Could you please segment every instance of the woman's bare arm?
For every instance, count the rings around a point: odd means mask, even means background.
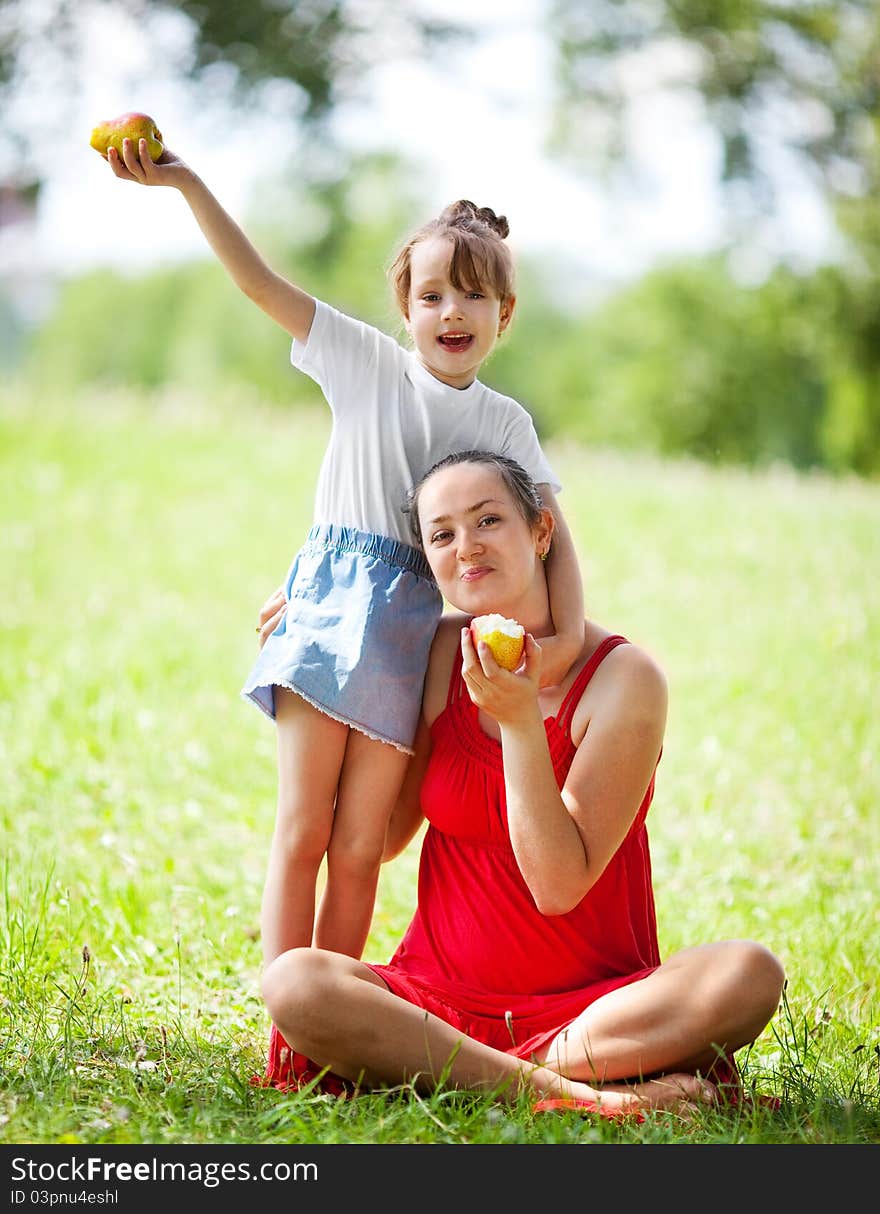
[[[466,629],[462,635],[465,678],[472,699],[498,721],[501,734],[508,826],[516,860],[540,912],[551,915],[567,913],[583,898],[600,876],[632,825],[659,758],[666,718],[667,690],[662,672],[644,652],[632,645],[620,646],[607,656],[586,689],[574,716],[577,750],[562,790],[558,787],[536,692],[540,670],[540,648],[532,637],[527,637],[525,667],[517,674],[501,670],[487,652],[478,660]]]

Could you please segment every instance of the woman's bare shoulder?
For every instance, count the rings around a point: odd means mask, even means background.
[[[583,661],[587,661],[600,645],[610,637],[622,637],[626,643],[615,646],[601,663],[600,668],[616,669],[620,672],[625,672],[632,677],[643,677],[649,680],[659,680],[665,683],[665,676],[661,664],[648,650],[622,633],[610,629],[588,619],[585,623]]]
[[[576,742],[582,738],[590,721],[602,719],[620,725],[640,722],[662,730],[665,725],[668,703],[668,685],[662,666],[649,651],[637,643],[629,641],[615,647],[605,656],[584,690],[574,714],[572,735]],[[587,624],[585,649],[589,655],[608,637],[615,634],[594,624]]]
[[[655,715],[658,711],[665,715],[668,697],[668,687],[666,675],[660,663],[647,649],[635,642],[619,645],[610,652],[600,666],[595,683],[598,690],[606,690],[620,706],[628,706],[631,711],[637,714]]]

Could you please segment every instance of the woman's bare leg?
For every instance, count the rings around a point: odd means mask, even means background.
[[[313,934],[318,873],[331,836],[337,788],[349,731],[348,727],[323,714],[295,693],[275,687],[278,769],[278,802],[262,897],[261,930],[264,965],[289,948],[310,945]]]
[[[443,1020],[394,995],[367,965],[346,956],[314,949],[297,949],[279,956],[264,973],[263,994],[269,1014],[292,1049],[309,1057],[315,1064],[370,1089],[412,1082],[421,1091],[432,1091],[441,1081],[447,1086],[491,1093],[504,1102],[514,1102],[523,1089],[538,1097],[571,1097],[599,1102],[608,1109],[629,1110],[638,1104],[627,1090],[602,1092],[587,1083],[567,1078],[548,1067],[528,1062],[465,1036]],[[684,1076],[692,1091],[669,1084],[657,1092],[654,1105],[676,1109],[702,1094],[694,1077]]]
[[[332,830],[327,852],[327,876],[318,911],[313,942],[318,947],[358,958],[362,955],[371,923],[388,822],[402,784],[410,756],[392,745],[371,739],[351,728],[342,765]]]
[[[616,1080],[682,1072],[708,1074],[717,1059],[756,1040],[779,1006],[785,974],[777,958],[760,944],[746,940],[731,940],[688,948],[672,956],[647,978],[618,989],[597,1000],[551,1042],[540,1059],[566,1075],[601,1084]]]

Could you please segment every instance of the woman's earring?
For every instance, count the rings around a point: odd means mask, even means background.
[[[546,549],[539,554],[541,561],[543,562],[547,560],[549,549]]]

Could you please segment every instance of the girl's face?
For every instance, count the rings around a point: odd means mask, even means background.
[[[542,511],[541,520],[533,527],[524,518],[498,471],[484,464],[463,462],[435,472],[421,487],[418,504],[421,537],[425,553],[443,597],[456,609],[474,615],[496,612],[516,618],[535,634],[545,633],[550,616],[546,578],[538,553],[548,546],[553,528],[553,516],[549,510]]]
[[[448,276],[453,243],[445,237],[432,237],[416,244],[411,250],[410,261],[411,284],[408,315],[405,322],[421,362],[438,380],[456,388],[464,388],[474,381],[481,365],[491,351],[498,337],[510,321],[515,301],[511,298],[502,302],[498,297],[479,288],[468,290],[454,287]]]

